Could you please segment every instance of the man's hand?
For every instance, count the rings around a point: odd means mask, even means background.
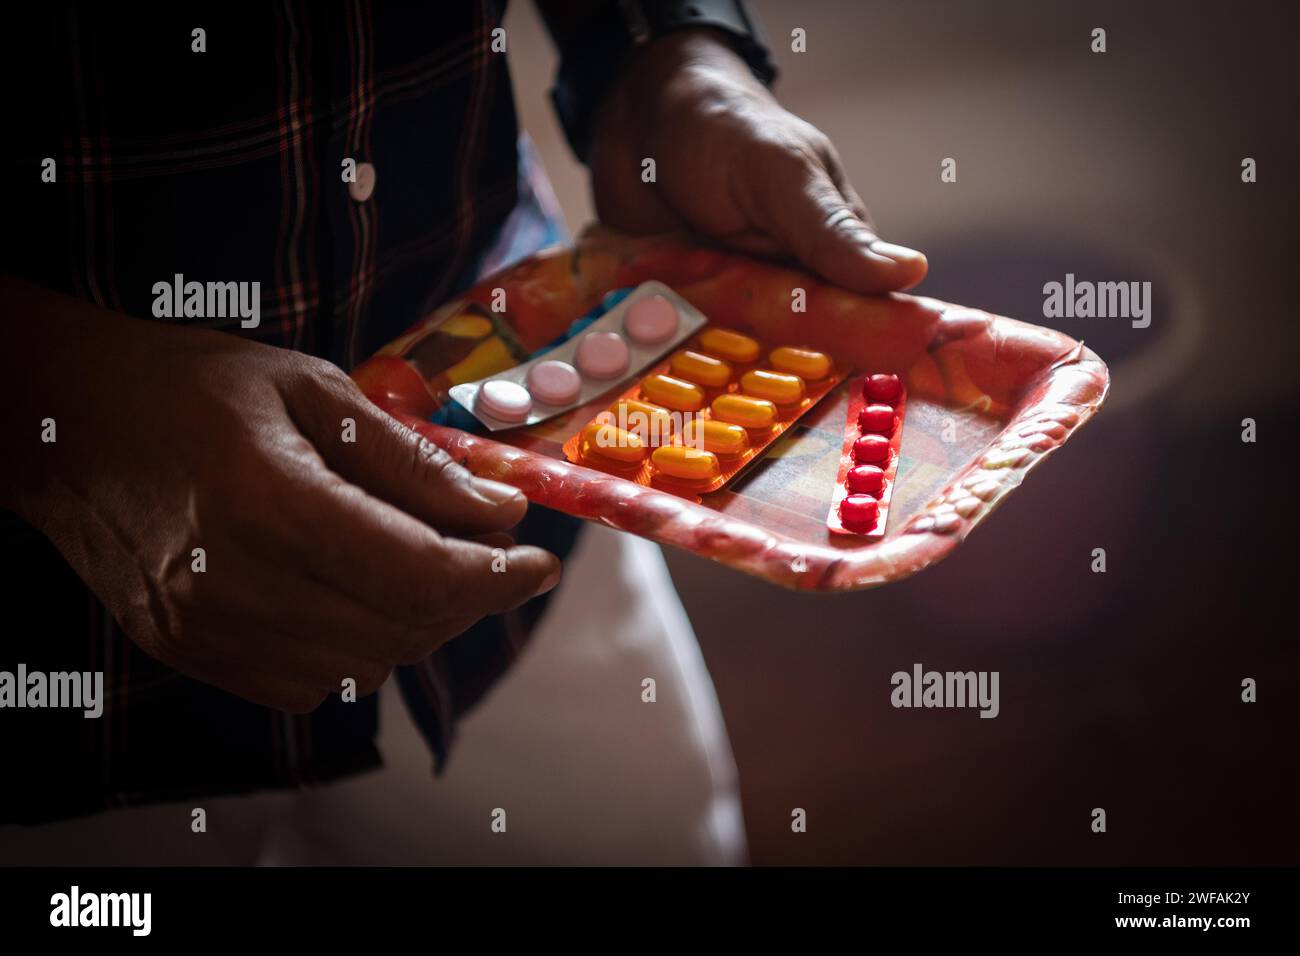
[[[527,501],[512,487],[473,477],[440,450],[375,409],[339,369],[323,361],[220,334],[134,320],[6,279],[0,291],[8,325],[40,339],[2,363],[20,397],[1,414],[8,473],[0,482],[0,501],[45,532],[141,648],[174,669],[258,703],[293,712],[310,711],[352,677],[360,694],[376,691],[396,664],[416,662],[484,616],[511,608],[556,585],[561,570],[555,557],[538,548],[513,546],[502,532],[522,518]],[[57,442],[40,443],[40,422],[48,416],[57,422]],[[355,420],[355,443],[344,442],[344,418]],[[203,548],[206,570],[193,570],[195,548]]]
[[[770,257],[793,256],[831,282],[855,291],[871,293],[910,288],[924,277],[928,265],[922,253],[877,239],[864,203],[847,180],[834,147],[822,132],[782,108],[717,32],[702,29],[672,33],[635,52],[596,117],[590,163],[597,212],[602,221],[627,232],[644,233],[687,227],[746,253]],[[655,159],[657,183],[644,183],[641,178],[643,158]]]

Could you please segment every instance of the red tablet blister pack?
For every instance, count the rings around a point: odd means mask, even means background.
[[[906,404],[906,395],[899,376],[887,373],[876,373],[852,382],[844,435],[844,443],[826,526],[831,532],[877,538],[885,533],[889,504],[896,478]]]

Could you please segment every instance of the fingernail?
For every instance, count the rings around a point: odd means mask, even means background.
[[[914,249],[877,239],[870,244],[869,248],[872,252],[901,264],[911,265],[919,262],[924,264],[927,260],[924,254]]]
[[[556,587],[560,580],[562,575],[562,569],[558,566],[542,583],[538,589],[534,594],[534,597],[544,594]]]
[[[511,485],[476,476],[471,476],[473,489],[481,496],[496,505],[505,505],[524,498],[522,493]]]

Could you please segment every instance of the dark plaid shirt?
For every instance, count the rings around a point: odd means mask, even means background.
[[[517,129],[505,57],[490,48],[505,5],[483,1],[411,5],[281,0],[264,6],[176,4],[141,13],[117,4],[51,5],[9,25],[27,53],[21,86],[8,87],[11,143],[19,167],[7,177],[6,268],[26,279],[136,316],[152,318],[153,285],[181,273],[186,281],[261,282],[261,325],[241,330],[239,320],[177,319],[332,358],[347,369],[469,283],[517,202]],[[5,514],[0,525],[3,609],[12,628],[0,646],[0,670],[104,671],[106,708],[97,721],[74,710],[0,710],[0,745],[7,771],[0,792],[0,820],[40,821],[127,804],[322,782],[378,764],[376,698],[346,704],[335,695],[313,715],[293,716],[265,709],[177,674],[138,650],[43,537]],[[398,669],[400,687],[440,766],[445,761],[458,715],[474,704],[515,656],[545,603],[539,598],[513,614],[486,620],[419,665]],[[576,533],[572,519],[534,508],[520,535],[564,554]],[[373,192],[342,181],[345,158],[373,177]],[[56,181],[41,183],[38,171],[46,156],[56,160]],[[194,52],[196,27],[203,29],[206,52]]]

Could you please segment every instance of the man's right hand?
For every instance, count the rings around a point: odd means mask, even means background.
[[[360,694],[376,691],[396,664],[416,662],[484,616],[504,611],[554,587],[561,575],[558,559],[537,547],[513,546],[503,533],[522,517],[527,502],[515,488],[474,477],[443,452],[372,406],[343,372],[325,361],[222,334],[135,320],[13,280],[2,279],[0,297],[7,328],[18,331],[0,362],[4,390],[15,397],[0,414],[8,465],[0,483],[0,502],[45,532],[141,648],[175,670],[261,704],[294,712],[310,711],[352,677]],[[41,442],[41,421],[55,420],[56,442]],[[344,441],[345,418],[355,421],[355,442]],[[201,547],[206,569],[193,570]]]

